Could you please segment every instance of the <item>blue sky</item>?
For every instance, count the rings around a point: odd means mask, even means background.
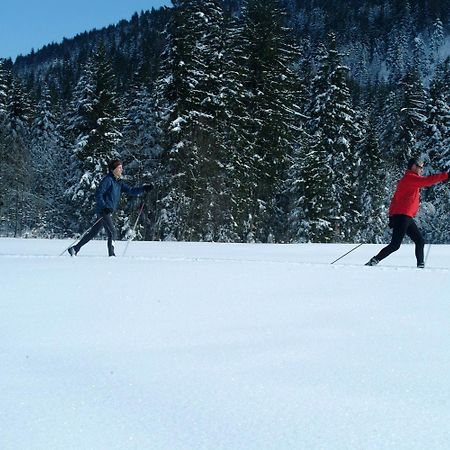
[[[70,38],[82,32],[116,23],[122,19],[129,19],[134,12],[153,8],[158,8],[164,5],[171,6],[171,0],[73,0],[69,1],[63,0],[3,0],[1,5],[0,18],[0,58],[10,57],[14,60],[17,55],[30,53],[32,49],[36,50],[52,42],[60,42],[64,37]]]

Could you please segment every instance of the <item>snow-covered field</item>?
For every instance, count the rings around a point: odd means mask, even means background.
[[[412,245],[406,245],[376,268],[362,266],[382,246],[364,245],[334,265],[329,263],[353,246],[349,245],[261,245],[131,242],[126,257],[107,258],[105,241],[90,242],[76,259],[58,255],[70,241],[0,239],[1,300],[0,305],[0,450],[254,450],[315,449],[407,450],[450,449],[450,246],[432,246],[425,270],[416,269]],[[117,243],[118,256],[126,244]]]

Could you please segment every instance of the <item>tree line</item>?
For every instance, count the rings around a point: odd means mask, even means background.
[[[367,1],[351,17],[353,24],[367,12],[367,22],[352,41],[341,22],[332,22],[328,3],[267,0],[224,2],[217,0],[175,0],[171,9],[137,14],[130,20],[70,43],[73,53],[58,54],[62,48],[52,46],[53,63],[43,62],[40,52],[18,59],[15,67],[8,59],[0,62],[0,195],[3,202],[0,227],[1,235],[61,237],[84,231],[93,218],[93,193],[112,158],[122,158],[129,182],[152,182],[156,188],[146,200],[147,209],[138,234],[143,239],[200,240],[226,242],[379,242],[385,237],[388,201],[409,156],[420,154],[426,159],[430,172],[449,165],[450,107],[450,60],[445,54],[446,17],[433,2]],[[448,242],[449,192],[446,184],[427,191],[419,221],[434,242]],[[137,204],[129,200],[121,206],[118,219],[121,237],[127,237],[136,216]],[[379,23],[391,26],[388,38],[379,34]]]

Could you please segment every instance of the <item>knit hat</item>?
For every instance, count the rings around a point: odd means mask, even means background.
[[[116,159],[115,160],[111,160],[108,165],[108,167],[109,171],[113,171],[120,165],[122,165],[122,162],[120,160]]]

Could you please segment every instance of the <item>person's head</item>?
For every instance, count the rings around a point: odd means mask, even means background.
[[[116,159],[111,161],[110,161],[108,165],[109,171],[112,172],[115,177],[115,178],[119,179],[121,177],[123,169],[121,160]]]
[[[422,173],[424,166],[424,161],[421,159],[417,157],[412,157],[408,162],[408,169],[411,170],[417,174],[418,174]]]

